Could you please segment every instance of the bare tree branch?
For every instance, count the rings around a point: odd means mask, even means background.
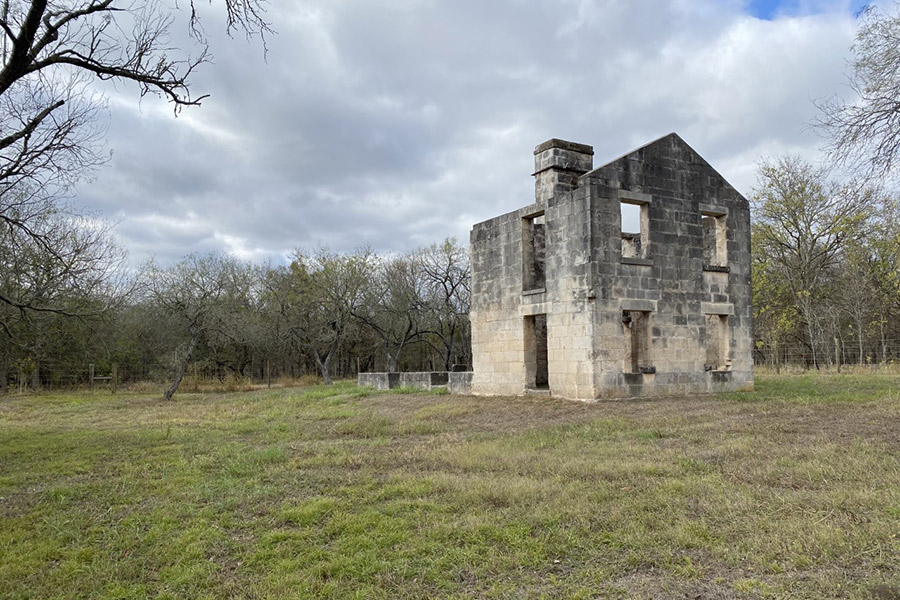
[[[172,103],[177,113],[182,107],[198,105],[208,96],[192,94],[191,75],[210,58],[206,40],[195,34],[193,54],[170,46],[170,31],[180,9],[158,0],[4,0],[0,9],[0,27],[3,31],[0,73],[0,241],[10,253],[18,253],[45,267],[47,277],[29,282],[10,279],[4,283],[31,286],[18,291],[0,287],[0,303],[20,309],[68,314],[72,311],[63,304],[55,304],[50,289],[66,290],[74,277],[88,277],[84,284],[90,287],[94,273],[83,264],[91,250],[73,243],[97,243],[96,251],[108,249],[101,235],[93,237],[64,202],[74,184],[83,179],[108,158],[103,151],[105,98],[92,89],[93,78],[135,83],[141,96],[154,93]],[[262,35],[271,31],[264,18],[264,0],[210,0],[210,4],[224,4],[227,32],[243,29],[250,35]],[[180,10],[194,32],[199,31],[199,16],[193,0]],[[69,260],[78,255],[82,263]]]
[[[847,84],[855,97],[848,101],[836,96],[816,102],[821,114],[813,123],[828,137],[824,149],[835,164],[852,169],[870,181],[897,176],[898,159],[900,155],[900,4],[895,4],[894,12],[890,14],[871,4],[862,12],[861,25],[851,50],[853,54]]]

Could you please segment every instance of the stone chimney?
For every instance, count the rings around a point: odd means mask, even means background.
[[[579,177],[593,168],[593,148],[587,145],[556,139],[552,139],[538,145],[534,150],[535,162],[535,202],[540,205],[545,205],[547,200],[560,192],[570,191],[576,188]]]

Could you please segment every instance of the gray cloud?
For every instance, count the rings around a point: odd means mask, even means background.
[[[153,253],[162,263],[191,252],[221,249],[252,260],[281,259],[293,248],[326,244],[343,251],[367,244],[380,251],[401,251],[455,235],[464,242],[473,223],[531,202],[532,147],[547,138],[560,137],[594,145],[596,165],[670,131],[677,131],[744,193],[753,185],[756,163],[761,157],[793,150],[813,159],[820,140],[806,126],[816,113],[811,99],[842,91],[844,62],[855,25],[847,3],[819,4],[798,15],[758,20],[738,1],[501,1],[496,2],[409,0],[375,2],[285,0],[272,7],[271,17],[278,34],[270,39],[267,61],[258,43],[224,37],[207,25],[216,61],[197,74],[195,89],[212,97],[174,119],[170,107],[149,98],[137,103],[133,89],[112,90],[108,143],[114,156],[92,182],[79,187],[79,201],[120,221],[118,232],[136,262]]]

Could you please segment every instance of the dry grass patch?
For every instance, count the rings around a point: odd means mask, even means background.
[[[0,399],[0,590],[8,598],[651,598],[900,598],[900,375],[762,375],[755,392],[704,398],[586,404],[543,398],[481,398],[423,394],[375,394],[348,384],[227,394],[187,394],[169,403],[144,395],[51,395]]]

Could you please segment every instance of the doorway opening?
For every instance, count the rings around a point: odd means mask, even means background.
[[[524,321],[525,345],[525,363],[526,389],[549,389],[548,365],[547,320],[547,314],[537,314],[539,315],[525,316]]]

